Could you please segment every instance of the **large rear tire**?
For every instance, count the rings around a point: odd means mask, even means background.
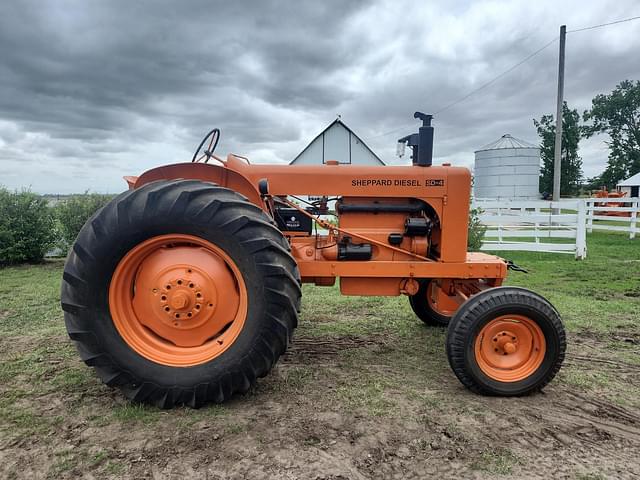
[[[563,362],[566,348],[566,337],[564,328],[558,312],[546,299],[526,289],[514,287],[497,287],[475,295],[462,305],[453,317],[449,325],[446,343],[447,354],[450,365],[458,379],[469,389],[479,394],[502,396],[514,396],[526,394],[541,389],[555,377]]]
[[[247,392],[259,377],[266,375],[286,349],[296,326],[301,294],[299,273],[286,240],[262,210],[234,191],[201,181],[176,180],[155,182],[121,194],[94,215],[83,227],[65,264],[61,295],[67,330],[86,364],[93,367],[107,385],[120,388],[129,399],[168,408],[181,404],[198,407],[208,402],[223,402],[234,394]]]

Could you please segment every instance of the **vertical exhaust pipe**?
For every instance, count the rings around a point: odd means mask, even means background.
[[[412,148],[412,165],[426,167],[432,165],[433,153],[433,148],[434,128],[431,123],[433,116],[419,112],[414,112],[414,118],[422,120],[423,124],[419,129],[418,133],[408,135],[398,140],[398,154],[401,158],[404,151],[404,147],[408,146]]]
[[[414,118],[422,120],[423,124],[419,129],[418,151],[417,160],[414,158],[413,165],[424,166],[431,166],[433,158],[433,150],[434,128],[431,123],[433,116],[419,112],[414,112]]]

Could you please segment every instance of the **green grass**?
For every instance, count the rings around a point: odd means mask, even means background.
[[[71,470],[79,465],[81,459],[77,452],[73,450],[62,450],[54,454],[55,458],[55,462],[49,472],[48,477],[53,479],[58,478],[62,474]]]
[[[579,473],[575,476],[576,480],[606,480],[607,477],[605,475],[598,473]]]
[[[585,260],[577,261],[571,255],[561,254],[545,254],[529,252],[494,252],[511,260],[528,270],[528,274],[510,272],[507,283],[532,289],[549,299],[561,313],[567,327],[571,331],[586,330],[604,332],[637,328],[640,322],[640,239],[630,240],[622,234],[596,232],[588,236],[588,254]]]
[[[104,470],[108,474],[113,475],[117,477],[122,474],[127,470],[127,466],[122,462],[113,460],[109,460],[106,464]]]
[[[113,418],[123,423],[138,423],[149,424],[159,420],[162,416],[162,412],[156,408],[140,404],[131,404],[127,403],[127,404],[120,405],[114,408],[112,412]]]
[[[350,381],[342,385],[338,386],[336,392],[337,400],[348,409],[364,410],[371,416],[386,416],[393,415],[394,411],[392,401],[385,397],[385,391],[391,386],[382,379],[371,376]]]
[[[446,432],[447,442],[465,447],[468,466],[486,476],[517,474],[528,465],[517,445],[492,451],[473,437],[473,425],[479,424],[476,435],[493,416],[493,403],[464,391],[450,372],[444,348],[446,329],[426,328],[412,313],[406,297],[341,297],[338,285],[329,288],[304,285],[301,317],[292,352],[248,394],[223,405],[213,405],[197,410],[178,408],[169,412],[125,402],[122,396],[101,384],[94,372],[80,361],[75,348],[67,337],[58,298],[63,264],[58,260],[41,264],[0,269],[0,443],[29,442],[53,454],[49,478],[66,477],[88,471],[98,478],[123,476],[136,470],[129,458],[114,458],[113,445],[95,436],[93,450],[81,446],[69,454],[67,441],[59,442],[69,432],[92,428],[121,432],[144,431],[150,438],[188,436],[204,428],[203,438],[231,435],[254,436],[254,423],[271,422],[271,418],[247,413],[256,410],[266,414],[277,405],[286,405],[296,414],[293,423],[315,411],[337,412],[345,419],[372,419],[378,425],[412,422]],[[552,387],[559,391],[589,392],[595,398],[608,400],[631,410],[640,408],[640,390],[635,367],[640,365],[640,239],[630,240],[623,234],[598,232],[588,235],[588,258],[576,262],[571,255],[512,252],[501,253],[531,273],[510,272],[507,284],[528,287],[549,299],[561,313],[569,332],[569,355]],[[287,438],[297,448],[313,448],[326,440],[306,422],[303,440]],[[272,443],[272,428],[255,433],[257,440]],[[585,478],[600,478],[593,464],[580,473]],[[590,362],[591,357],[606,363]]]
[[[572,255],[523,252],[494,252],[525,268],[529,273],[510,272],[506,284],[525,287],[539,293],[551,301],[560,312],[568,331],[579,338],[583,335],[594,336],[612,359],[633,365],[640,364],[637,343],[626,342],[625,337],[637,342],[640,335],[640,239],[630,240],[623,234],[596,232],[588,236],[588,258],[579,262]],[[328,338],[362,337],[379,339],[381,346],[345,350],[337,354],[346,369],[366,370],[367,365],[391,365],[399,371],[412,372],[411,381],[399,387],[420,402],[437,407],[439,386],[433,372],[441,372],[447,368],[443,363],[446,329],[426,329],[416,321],[405,297],[349,297],[339,295],[339,285],[329,288],[304,285],[303,290],[303,309],[298,334]],[[607,392],[610,400],[623,405],[636,405],[639,389],[615,373],[615,366],[600,365],[597,369],[586,362],[565,365],[557,381],[584,391]],[[366,372],[355,382],[339,386],[337,390],[338,402],[353,408],[360,408],[374,415],[384,414],[390,396],[380,384],[376,372],[369,379]],[[401,382],[392,380],[389,389]]]
[[[597,371],[580,371],[572,369],[568,369],[560,375],[560,380],[570,385],[578,387],[584,390],[590,390],[609,386],[611,383],[613,375]]]
[[[59,302],[60,283],[63,263],[60,259],[37,265],[27,265],[0,269],[0,330],[3,335],[34,335],[45,336],[57,333],[63,333],[63,317]]]
[[[471,464],[471,468],[475,470],[485,471],[492,474],[501,475],[510,475],[512,472],[514,467],[520,462],[518,457],[508,449],[498,448],[483,451],[477,459]]]

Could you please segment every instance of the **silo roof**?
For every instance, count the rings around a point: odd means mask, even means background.
[[[509,134],[505,134],[497,140],[484,146],[475,152],[487,150],[506,149],[531,148],[539,148],[538,146],[517,138]]]

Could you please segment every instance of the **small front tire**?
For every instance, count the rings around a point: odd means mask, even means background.
[[[559,314],[549,302],[538,294],[522,288],[512,287],[497,287],[478,294],[470,298],[453,317],[449,326],[446,343],[447,354],[450,365],[458,379],[469,389],[479,394],[502,396],[517,396],[540,390],[554,378],[563,363],[566,347],[566,334]]]

